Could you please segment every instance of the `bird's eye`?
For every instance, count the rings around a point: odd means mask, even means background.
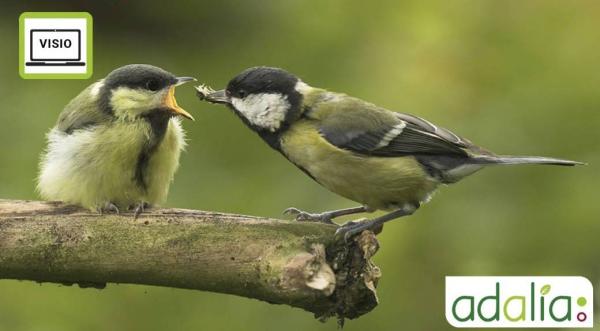
[[[160,86],[159,87],[159,82],[156,80],[153,79],[146,82],[146,88],[151,91],[155,91],[159,90]]]
[[[241,99],[242,98],[246,97],[247,93],[245,90],[240,90],[238,91],[238,95]]]

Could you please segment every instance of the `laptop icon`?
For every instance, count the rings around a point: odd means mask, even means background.
[[[27,66],[85,66],[86,62],[81,62],[81,30],[77,29],[30,29],[30,43],[29,48],[30,52],[29,61],[24,64]]]

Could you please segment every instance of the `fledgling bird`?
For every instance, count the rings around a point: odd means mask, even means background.
[[[256,132],[270,145],[317,182],[331,191],[362,205],[358,207],[312,214],[291,207],[285,212],[295,215],[297,220],[307,220],[331,223],[334,217],[377,210],[391,211],[380,217],[357,223],[349,222],[338,229],[338,233],[344,233],[346,239],[366,229],[372,229],[390,220],[414,213],[440,185],[454,183],[488,165],[528,164],[575,165],[582,163],[567,160],[533,156],[500,156],[481,148],[449,131],[413,115],[391,111],[354,97],[310,86],[294,75],[278,68],[254,67],[245,70],[230,81],[225,90],[213,91],[202,86],[197,88],[199,97],[210,102],[227,104],[249,128]]]
[[[134,209],[136,217],[148,206],[164,202],[175,172],[178,167],[180,154],[185,145],[184,135],[179,116],[193,120],[192,116],[178,105],[174,95],[175,87],[196,79],[191,77],[178,77],[160,68],[145,64],[131,64],[116,69],[103,79],[91,85],[70,101],[60,115],[56,125],[47,135],[48,145],[42,155],[37,188],[44,199],[59,200],[102,212],[118,212],[123,209]]]

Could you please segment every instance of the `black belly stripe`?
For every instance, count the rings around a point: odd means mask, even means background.
[[[150,138],[143,145],[139,153],[134,176],[134,180],[138,186],[139,186],[146,192],[148,188],[146,179],[149,162],[152,156],[156,151],[158,147],[163,140],[168,126],[169,121],[172,116],[167,110],[152,110],[141,117],[148,122],[150,126]]]

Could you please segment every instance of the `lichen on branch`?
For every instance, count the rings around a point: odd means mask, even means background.
[[[366,231],[347,243],[334,237],[336,226],[316,223],[287,221],[239,215],[180,209],[152,209],[135,219],[132,214],[96,214],[80,208],[55,202],[0,200],[0,279],[16,279],[79,285],[83,287],[103,288],[106,283],[125,283],[177,287],[238,295],[277,304],[284,304],[311,312],[320,320],[332,317],[353,319],[371,311],[377,304],[376,285],[381,273],[371,260],[379,246],[373,233]]]

